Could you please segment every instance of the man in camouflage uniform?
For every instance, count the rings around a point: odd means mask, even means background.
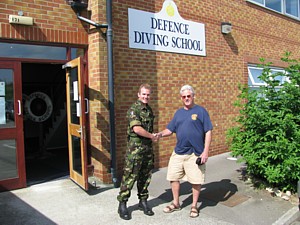
[[[148,187],[150,183],[152,174],[152,170],[154,167],[154,158],[152,145],[152,141],[157,141],[159,136],[153,133],[153,128],[154,116],[151,108],[148,104],[151,92],[151,87],[147,84],[142,84],[139,89],[138,95],[138,99],[129,109],[127,113],[128,124],[127,135],[128,140],[127,145],[127,150],[125,158],[125,162],[119,195],[117,197],[119,204],[118,212],[121,218],[128,221],[130,217],[126,204],[131,194],[131,191],[135,182],[137,182],[137,186],[139,202],[139,209],[143,210],[145,215],[151,216],[155,213],[148,207],[147,200],[149,195],[148,191]]]

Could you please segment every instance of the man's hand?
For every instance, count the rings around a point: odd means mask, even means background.
[[[154,142],[157,142],[160,138],[161,137],[157,134],[159,133],[153,133],[152,136],[151,140]]]
[[[207,162],[208,160],[208,153],[209,152],[205,151],[200,155],[201,159],[201,163],[203,163],[203,164]]]

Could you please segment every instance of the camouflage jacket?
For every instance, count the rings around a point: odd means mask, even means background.
[[[147,131],[150,133],[153,133],[153,127],[154,119],[155,117],[151,108],[148,104],[144,105],[140,100],[137,100],[129,109],[127,112],[128,128],[127,130],[128,140],[138,140],[136,139],[145,140],[151,140],[138,135],[133,131],[133,127],[137,125],[142,127]]]

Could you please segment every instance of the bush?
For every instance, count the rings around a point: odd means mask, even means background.
[[[267,84],[259,88],[259,90],[251,91],[248,87],[238,86],[241,92],[235,104],[240,110],[240,114],[236,119],[237,125],[227,130],[226,136],[228,144],[233,156],[241,156],[241,159],[247,163],[247,173],[265,182],[269,185],[285,190],[290,190],[294,192],[297,190],[297,181],[300,180],[300,96],[300,65],[299,60],[290,59],[292,53],[286,53],[282,60],[287,63],[286,71],[273,74],[269,70],[272,63],[265,63],[264,59],[261,59],[263,69],[263,73],[259,78]],[[284,76],[288,78],[290,82],[284,82],[279,89],[280,81],[276,79],[279,76]]]

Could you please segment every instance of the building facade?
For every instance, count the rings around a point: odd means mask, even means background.
[[[183,0],[155,0],[151,1],[121,0],[108,1],[100,0],[72,1],[56,0],[52,1],[36,0],[31,3],[17,0],[5,0],[0,3],[0,86],[3,85],[0,113],[0,157],[1,155],[0,190],[6,190],[25,187],[32,183],[63,174],[67,174],[84,189],[88,188],[88,177],[93,176],[105,183],[117,183],[122,173],[123,160],[126,149],[126,110],[137,98],[138,89],[141,83],[150,83],[154,91],[150,103],[156,116],[154,128],[156,132],[163,130],[171,119],[176,110],[182,106],[179,94],[180,87],[185,84],[190,84],[195,88],[196,94],[195,102],[205,107],[209,112],[214,126],[212,143],[210,152],[211,156],[229,151],[226,144],[226,130],[234,124],[234,119],[238,114],[238,110],[233,105],[239,93],[238,84],[248,84],[248,67],[258,65],[263,57],[275,67],[282,68],[286,66],[280,59],[287,50],[296,58],[300,58],[300,33],[299,0],[291,1],[276,0],[271,3],[261,0],[205,0],[199,1]],[[156,168],[166,167],[171,153],[177,140],[174,135],[154,143],[155,164]],[[46,171],[43,166],[48,166],[52,172]]]

